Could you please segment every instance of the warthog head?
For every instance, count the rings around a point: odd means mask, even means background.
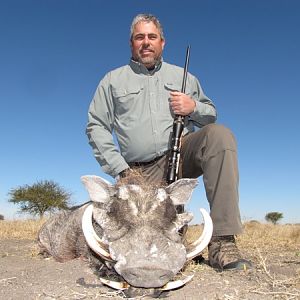
[[[192,214],[185,212],[179,215],[176,211],[176,205],[185,205],[190,198],[193,190],[197,184],[197,179],[181,179],[166,187],[152,187],[145,185],[128,184],[122,185],[113,185],[98,176],[83,176],[82,181],[87,189],[92,201],[86,208],[82,220],[82,229],[87,243],[91,249],[119,274],[125,282],[116,282],[100,279],[103,283],[117,289],[126,289],[131,287],[170,289],[179,287],[192,278],[170,282],[183,267],[186,262],[198,255],[209,243],[212,233],[212,222],[206,211],[201,209],[205,224],[202,234],[198,240],[191,244],[188,250],[184,245],[179,230],[193,219]]]

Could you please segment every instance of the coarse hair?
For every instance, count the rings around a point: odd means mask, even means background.
[[[153,22],[155,26],[156,26],[160,33],[161,39],[164,40],[164,35],[162,26],[158,18],[153,15],[149,14],[137,14],[139,15],[135,16],[132,22],[130,30],[130,40],[132,40],[134,29],[135,26],[140,22],[147,22],[145,23]]]

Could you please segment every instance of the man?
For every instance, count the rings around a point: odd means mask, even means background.
[[[236,142],[230,130],[214,123],[216,119],[216,109],[211,100],[205,96],[197,79],[189,73],[188,75],[185,94],[180,92],[183,75],[183,69],[167,63],[162,60],[162,54],[165,43],[162,26],[156,17],[142,14],[135,17],[132,23],[130,41],[132,57],[129,64],[110,72],[101,80],[90,106],[88,116],[87,134],[96,158],[102,167],[103,171],[114,177],[125,176],[132,168],[138,168],[149,181],[158,183],[166,179],[168,159],[167,153],[170,147],[172,126],[175,114],[186,116],[182,142],[181,157],[181,176],[191,178],[203,176],[207,196],[211,210],[211,215],[214,225],[213,237],[209,246],[209,260],[212,267],[223,269],[234,268],[238,269],[248,267],[250,263],[242,259],[235,243],[234,235],[241,233],[242,229],[238,204],[238,173],[236,147]],[[115,145],[113,132],[117,141],[119,148]],[[195,126],[201,129],[194,131]]]

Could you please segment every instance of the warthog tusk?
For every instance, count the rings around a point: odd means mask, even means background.
[[[192,250],[188,251],[187,256],[187,260],[191,260],[192,259],[201,253],[209,243],[211,239],[213,230],[213,224],[210,216],[205,209],[201,208],[200,207],[200,211],[203,217],[204,221],[204,228],[202,233],[200,237],[194,242],[190,245],[193,247]]]
[[[158,290],[160,290],[165,291],[175,289],[180,287],[184,285],[188,282],[191,281],[194,276],[195,275],[190,275],[183,279],[178,280],[169,282],[164,286]]]
[[[162,291],[172,290],[180,287],[191,281],[194,276],[195,275],[190,275],[183,279],[170,282],[169,282],[164,286],[161,288],[158,289]],[[129,288],[131,286],[126,282],[118,282],[109,280],[99,277],[100,281],[104,284],[114,289],[119,290],[125,290]]]
[[[114,289],[120,290],[124,290],[129,288],[131,286],[126,282],[118,282],[109,280],[99,277],[100,281],[104,284]]]
[[[85,210],[82,219],[82,229],[87,243],[92,250],[105,260],[113,262],[114,261],[111,256],[109,252],[107,251],[107,247],[97,235],[93,227],[92,222],[93,205],[91,203]]]

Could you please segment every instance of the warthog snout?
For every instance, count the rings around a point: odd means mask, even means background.
[[[161,287],[167,283],[174,275],[171,271],[164,269],[156,268],[158,269],[149,268],[141,266],[142,267],[138,267],[126,268],[124,269],[122,274],[125,280],[133,286],[138,287],[152,288]]]

